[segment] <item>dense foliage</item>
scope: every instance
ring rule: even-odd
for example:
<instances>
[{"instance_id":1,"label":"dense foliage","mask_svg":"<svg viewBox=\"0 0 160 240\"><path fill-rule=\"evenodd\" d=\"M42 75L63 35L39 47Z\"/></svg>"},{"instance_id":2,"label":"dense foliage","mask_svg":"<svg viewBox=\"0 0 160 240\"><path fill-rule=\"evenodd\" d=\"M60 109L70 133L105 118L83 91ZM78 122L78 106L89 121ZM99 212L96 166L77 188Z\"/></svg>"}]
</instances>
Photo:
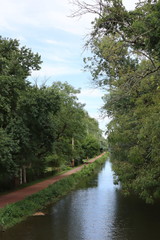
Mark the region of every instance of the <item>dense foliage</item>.
<instances>
[{"instance_id":1,"label":"dense foliage","mask_svg":"<svg viewBox=\"0 0 160 240\"><path fill-rule=\"evenodd\" d=\"M74 1L79 5L79 10L75 14L81 14L89 12L93 13L97 13L97 17L94 21L90 39L87 44L92 50L93 56L85 59L86 64L86 68L90 68L94 81L100 86L107 89L107 93L104 97L104 104L103 109L112 120L108 126L108 138L114 170L117 176L115 180L121 182L123 189L126 194L133 192L137 194L147 202L152 203L156 200L160 200L160 158L159 154L160 146L160 27L159 23L160 19L160 0L140 1L134 10L130 11L126 10L121 0L100 0L92 5L79 1Z\"/></svg>"},{"instance_id":2,"label":"dense foliage","mask_svg":"<svg viewBox=\"0 0 160 240\"><path fill-rule=\"evenodd\" d=\"M72 159L74 165L77 161L87 157L87 152L82 148L84 141L88 134L86 123L88 121L92 122L94 127L92 135L96 132L99 146L90 156L100 153L100 144L101 132L95 119L90 118L84 110L82 104L78 103L77 98L78 91L68 84L58 82L49 87L45 86L39 87L30 83L27 79L31 74L31 71L40 69L41 60L39 55L34 53L29 49L25 47L20 47L20 44L17 40L1 38L0 39L0 182L1 190L5 190L6 188L19 183L24 183L30 180L41 177L48 170L54 167L58 167L63 164L70 164Z\"/></svg>"}]
</instances>

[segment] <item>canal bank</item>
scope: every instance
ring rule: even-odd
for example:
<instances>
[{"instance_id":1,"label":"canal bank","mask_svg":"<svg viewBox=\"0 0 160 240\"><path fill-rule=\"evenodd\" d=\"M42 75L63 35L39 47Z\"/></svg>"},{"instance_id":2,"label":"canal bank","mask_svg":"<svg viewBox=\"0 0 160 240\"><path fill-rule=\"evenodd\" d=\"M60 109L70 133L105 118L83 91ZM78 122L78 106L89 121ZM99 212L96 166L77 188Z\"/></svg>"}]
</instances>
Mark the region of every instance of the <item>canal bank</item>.
<instances>
[{"instance_id":1,"label":"canal bank","mask_svg":"<svg viewBox=\"0 0 160 240\"><path fill-rule=\"evenodd\" d=\"M91 175L94 171L98 171L98 168L106 161L107 155L108 154L102 154L95 158L90 160L90 164L76 168L60 176L58 176L58 181L54 182L54 184L50 184L49 186L44 188L44 185L43 187L44 189L40 191L39 186L38 184L32 186L31 192L30 190L31 195L27 197L23 200L15 203L10 204L0 210L0 230L2 231L8 228L13 226L18 223L35 213L37 211L39 211L48 204L56 202L59 198L65 195L70 191L74 189L81 180L85 177ZM33 187L37 192L38 193L33 194Z\"/></svg>"}]
</instances>

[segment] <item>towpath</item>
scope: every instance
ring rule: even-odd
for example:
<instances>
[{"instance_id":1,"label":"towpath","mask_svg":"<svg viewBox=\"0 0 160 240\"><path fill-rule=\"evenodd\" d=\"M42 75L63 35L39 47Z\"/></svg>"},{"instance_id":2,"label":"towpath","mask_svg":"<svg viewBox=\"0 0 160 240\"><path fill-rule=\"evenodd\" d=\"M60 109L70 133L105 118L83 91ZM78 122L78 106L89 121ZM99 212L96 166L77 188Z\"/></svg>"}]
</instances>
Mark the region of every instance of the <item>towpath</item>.
<instances>
[{"instance_id":1,"label":"towpath","mask_svg":"<svg viewBox=\"0 0 160 240\"><path fill-rule=\"evenodd\" d=\"M33 194L48 187L51 184L53 184L58 181L81 170L84 166L85 165L82 165L78 167L68 171L63 174L56 176L32 185L19 190L14 191L10 193L6 194L0 196L0 208L2 208L6 206L8 204L17 202L21 200L22 200L28 196ZM104 155L104 153L102 153L102 154L88 161L88 162L92 163L93 162L97 159Z\"/></svg>"}]
</instances>

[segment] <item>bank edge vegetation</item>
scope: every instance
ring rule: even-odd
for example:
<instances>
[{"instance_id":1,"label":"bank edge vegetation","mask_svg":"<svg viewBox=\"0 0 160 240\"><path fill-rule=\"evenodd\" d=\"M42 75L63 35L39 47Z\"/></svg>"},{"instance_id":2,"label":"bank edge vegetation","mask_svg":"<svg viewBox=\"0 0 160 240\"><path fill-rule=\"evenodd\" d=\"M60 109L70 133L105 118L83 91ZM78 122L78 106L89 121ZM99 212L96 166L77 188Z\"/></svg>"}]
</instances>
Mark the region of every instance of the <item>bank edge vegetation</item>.
<instances>
[{"instance_id":1,"label":"bank edge vegetation","mask_svg":"<svg viewBox=\"0 0 160 240\"><path fill-rule=\"evenodd\" d=\"M23 200L16 203L10 204L4 208L0 209L0 230L2 231L7 229L22 221L33 214L37 211L42 211L43 208L49 204L54 203L69 192L77 187L78 184L83 182L87 177L92 176L97 173L106 160L108 155L109 154L106 154L101 157L91 164L85 165L84 166L80 171L61 180L51 185L47 188L39 192L28 197Z\"/></svg>"}]
</instances>

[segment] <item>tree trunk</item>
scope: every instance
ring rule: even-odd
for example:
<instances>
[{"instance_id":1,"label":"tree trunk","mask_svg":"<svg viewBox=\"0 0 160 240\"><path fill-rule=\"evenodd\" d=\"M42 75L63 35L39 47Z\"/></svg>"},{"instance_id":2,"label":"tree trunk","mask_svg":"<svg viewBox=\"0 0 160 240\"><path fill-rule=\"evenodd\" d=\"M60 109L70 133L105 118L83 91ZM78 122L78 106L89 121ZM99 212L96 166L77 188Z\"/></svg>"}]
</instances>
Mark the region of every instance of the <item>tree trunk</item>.
<instances>
[{"instance_id":1,"label":"tree trunk","mask_svg":"<svg viewBox=\"0 0 160 240\"><path fill-rule=\"evenodd\" d=\"M20 184L24 183L23 182L22 175L23 175L22 168L20 168Z\"/></svg>"},{"instance_id":2,"label":"tree trunk","mask_svg":"<svg viewBox=\"0 0 160 240\"><path fill-rule=\"evenodd\" d=\"M24 183L28 182L26 180L26 168L27 167L23 166L23 183Z\"/></svg>"}]
</instances>

